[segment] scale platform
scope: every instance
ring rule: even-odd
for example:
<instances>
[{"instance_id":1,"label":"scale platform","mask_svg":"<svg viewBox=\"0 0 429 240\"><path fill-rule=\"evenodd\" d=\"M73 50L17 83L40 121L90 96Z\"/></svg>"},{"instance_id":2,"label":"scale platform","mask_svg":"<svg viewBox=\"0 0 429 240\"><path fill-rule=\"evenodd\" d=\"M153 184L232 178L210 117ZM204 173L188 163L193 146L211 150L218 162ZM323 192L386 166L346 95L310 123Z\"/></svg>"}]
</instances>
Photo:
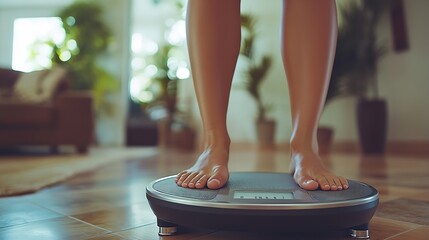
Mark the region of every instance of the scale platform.
<instances>
[{"instance_id":1,"label":"scale platform","mask_svg":"<svg viewBox=\"0 0 429 240\"><path fill-rule=\"evenodd\" d=\"M149 184L146 190L146 194L150 205L158 220L159 236L175 235L178 226L183 226L225 230L285 232L340 230L349 229L352 237L359 238L369 238L368 225L376 210L378 203L378 193L376 189L364 183L349 180L349 189L340 191L307 191L300 188L294 181L292 175L285 173L241 172L232 172L226 186L218 190L202 189L191 189L179 187L175 182L175 175L159 179Z\"/></svg>"}]
</instances>

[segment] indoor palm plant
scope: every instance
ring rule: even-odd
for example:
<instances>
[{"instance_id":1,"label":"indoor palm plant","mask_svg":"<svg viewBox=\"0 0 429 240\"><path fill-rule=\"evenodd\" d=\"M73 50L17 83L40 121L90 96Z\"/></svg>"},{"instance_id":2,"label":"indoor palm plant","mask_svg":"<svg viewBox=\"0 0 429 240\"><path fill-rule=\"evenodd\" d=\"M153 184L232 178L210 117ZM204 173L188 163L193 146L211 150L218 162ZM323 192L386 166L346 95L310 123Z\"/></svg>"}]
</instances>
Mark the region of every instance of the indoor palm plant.
<instances>
[{"instance_id":1,"label":"indoor palm plant","mask_svg":"<svg viewBox=\"0 0 429 240\"><path fill-rule=\"evenodd\" d=\"M358 1L355 0L346 2L339 9L339 17L340 21L336 52L331 81L329 87L325 105L338 96L353 95L358 97L358 122L360 142L364 153L381 153L384 149L386 138L386 104L385 100L380 98L378 89L377 74L377 63L385 52L385 47L377 41L376 27L383 12L388 6L388 0L366 0Z\"/></svg>"},{"instance_id":2,"label":"indoor palm plant","mask_svg":"<svg viewBox=\"0 0 429 240\"><path fill-rule=\"evenodd\" d=\"M266 115L269 107L263 103L261 96L261 85L267 74L271 66L272 60L270 56L264 55L258 61L254 55L254 44L256 33L254 28L255 20L253 16L248 14L241 14L241 23L243 35L242 45L240 53L247 59L247 65L245 72L244 87L255 100L257 105L257 119L256 117L257 134L259 142L263 145L272 145L274 140L275 126L275 121L271 119L268 119Z\"/></svg>"},{"instance_id":3,"label":"indoor palm plant","mask_svg":"<svg viewBox=\"0 0 429 240\"><path fill-rule=\"evenodd\" d=\"M86 2L78 1L61 10L58 15L61 19L65 34L63 41L56 43L51 42L52 50L52 63L61 65L68 70L72 80L71 87L77 90L86 90L91 91L95 101L96 114L113 114L113 103L109 102L108 94L118 90L120 85L118 80L111 74L98 64L97 60L102 54L106 52L112 37L110 30L102 20L102 10L100 6L91 2Z\"/></svg>"}]
</instances>

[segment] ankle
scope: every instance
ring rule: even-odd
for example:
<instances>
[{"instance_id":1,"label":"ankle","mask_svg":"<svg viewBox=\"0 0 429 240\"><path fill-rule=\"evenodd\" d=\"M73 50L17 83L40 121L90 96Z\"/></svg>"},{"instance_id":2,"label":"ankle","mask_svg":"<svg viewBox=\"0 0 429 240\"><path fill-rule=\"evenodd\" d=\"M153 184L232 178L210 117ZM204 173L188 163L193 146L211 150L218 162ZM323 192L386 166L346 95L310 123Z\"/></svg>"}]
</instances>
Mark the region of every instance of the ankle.
<instances>
[{"instance_id":1,"label":"ankle","mask_svg":"<svg viewBox=\"0 0 429 240\"><path fill-rule=\"evenodd\" d=\"M295 139L291 139L290 144L291 152L294 153L317 153L318 151L318 146L317 141L305 140L304 141Z\"/></svg>"},{"instance_id":2,"label":"ankle","mask_svg":"<svg viewBox=\"0 0 429 240\"><path fill-rule=\"evenodd\" d=\"M222 148L229 149L231 141L227 132L220 133L222 132L219 131L206 131L204 135L204 147L207 148Z\"/></svg>"}]
</instances>

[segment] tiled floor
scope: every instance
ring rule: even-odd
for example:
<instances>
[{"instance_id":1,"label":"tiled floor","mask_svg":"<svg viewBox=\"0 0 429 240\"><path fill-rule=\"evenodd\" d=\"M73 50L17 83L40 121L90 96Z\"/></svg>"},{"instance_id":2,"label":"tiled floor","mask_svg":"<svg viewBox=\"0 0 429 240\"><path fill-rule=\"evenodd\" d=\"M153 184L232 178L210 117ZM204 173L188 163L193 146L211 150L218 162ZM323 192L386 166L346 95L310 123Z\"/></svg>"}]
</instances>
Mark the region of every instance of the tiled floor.
<instances>
[{"instance_id":1,"label":"tiled floor","mask_svg":"<svg viewBox=\"0 0 429 240\"><path fill-rule=\"evenodd\" d=\"M30 195L0 198L0 239L4 240L39 239L43 240L58 239L101 239L105 240L124 239L139 239L144 240L163 239L180 240L195 239L200 240L223 239L227 240L280 239L350 239L343 231L315 233L286 233L282 234L221 231L201 229L184 229L176 236L162 238L157 235L156 219L148 205L145 194L145 188L149 182L163 176L175 174L193 162L195 154L163 149L159 151L157 157L113 164L92 172L79 175L65 182ZM415 156L362 156L354 154L334 154L324 157L325 164L335 172L350 179L368 182L380 191L380 205L370 225L371 239L413 240L429 239L429 157ZM289 152L280 149L262 150L241 148L231 149L230 171L266 171L287 172Z\"/></svg>"}]
</instances>

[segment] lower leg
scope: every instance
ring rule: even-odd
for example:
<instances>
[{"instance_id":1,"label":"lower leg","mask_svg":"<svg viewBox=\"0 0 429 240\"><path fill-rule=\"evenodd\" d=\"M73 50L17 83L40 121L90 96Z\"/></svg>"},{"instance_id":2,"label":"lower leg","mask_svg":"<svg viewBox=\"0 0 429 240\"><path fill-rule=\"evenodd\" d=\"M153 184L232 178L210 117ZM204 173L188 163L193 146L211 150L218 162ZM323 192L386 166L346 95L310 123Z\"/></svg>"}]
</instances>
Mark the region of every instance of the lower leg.
<instances>
[{"instance_id":1,"label":"lower leg","mask_svg":"<svg viewBox=\"0 0 429 240\"><path fill-rule=\"evenodd\" d=\"M294 174L295 181L304 189L313 190L320 188L324 190L339 190L348 188L345 178L335 176L324 167L318 154L317 133L317 128L330 79L335 50L337 33L337 25L335 0L322 0L318 1L306 0L285 0L284 5L283 28L282 36L283 58L289 86L291 106L293 130L291 138L292 159L291 164L291 170Z\"/></svg>"},{"instance_id":2,"label":"lower leg","mask_svg":"<svg viewBox=\"0 0 429 240\"><path fill-rule=\"evenodd\" d=\"M179 173L176 179L177 184L182 187L197 188L209 187L214 189L222 187L227 181L229 176L228 169L229 146L230 142L226 125L226 116L231 84L240 47L240 0L189 0L187 18L188 29L187 33L188 45L194 84L203 123L204 141L204 150L192 167Z\"/></svg>"}]
</instances>

